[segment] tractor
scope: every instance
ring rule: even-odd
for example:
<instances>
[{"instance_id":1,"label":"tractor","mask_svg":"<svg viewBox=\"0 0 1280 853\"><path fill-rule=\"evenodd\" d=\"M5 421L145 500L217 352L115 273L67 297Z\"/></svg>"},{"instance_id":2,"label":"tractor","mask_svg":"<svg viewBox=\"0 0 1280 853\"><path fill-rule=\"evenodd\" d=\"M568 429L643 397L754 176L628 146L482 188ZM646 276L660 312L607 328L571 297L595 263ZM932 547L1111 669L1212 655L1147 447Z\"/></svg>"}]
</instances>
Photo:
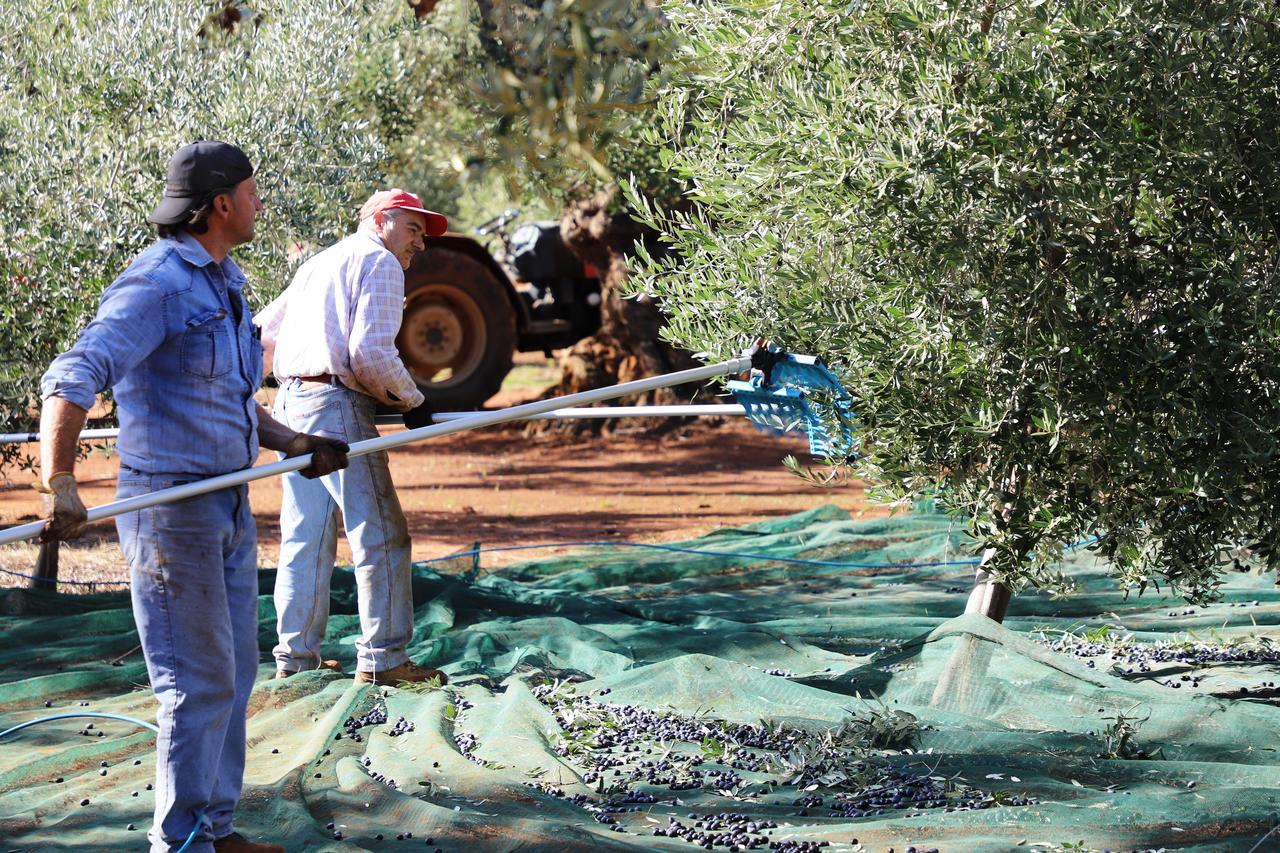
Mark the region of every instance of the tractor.
<instances>
[{"instance_id":1,"label":"tractor","mask_svg":"<svg viewBox=\"0 0 1280 853\"><path fill-rule=\"evenodd\" d=\"M598 272L571 253L562 240L558 222L529 222L509 230L520 211L511 208L474 229L474 237L454 232L426 240L426 251L418 253L405 275L405 305L401 328L396 343L405 365L436 411L477 409L498 390L513 364L514 352L541 351L548 354L595 332L600 324L600 285ZM491 253L479 240L487 239L494 248Z\"/></svg>"}]
</instances>

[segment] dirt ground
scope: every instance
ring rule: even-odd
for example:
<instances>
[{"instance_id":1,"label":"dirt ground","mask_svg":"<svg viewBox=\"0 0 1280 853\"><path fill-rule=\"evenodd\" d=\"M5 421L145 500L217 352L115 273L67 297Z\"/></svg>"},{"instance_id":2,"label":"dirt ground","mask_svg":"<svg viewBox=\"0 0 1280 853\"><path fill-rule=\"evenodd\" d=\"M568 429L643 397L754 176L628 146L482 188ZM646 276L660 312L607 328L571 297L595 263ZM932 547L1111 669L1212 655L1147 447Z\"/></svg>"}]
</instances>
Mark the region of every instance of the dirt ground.
<instances>
[{"instance_id":1,"label":"dirt ground","mask_svg":"<svg viewBox=\"0 0 1280 853\"><path fill-rule=\"evenodd\" d=\"M807 461L806 444L800 437L761 435L743 419L691 420L657 434L621 428L613 437L567 441L562 438L526 438L519 429L501 428L463 433L391 451L391 471L412 532L414 560L438 557L470 548L476 541L487 547L607 539L654 542L687 538L718 528L789 514L831 502L857 513L881 514L883 509L867 506L859 483L829 490L811 486L783 469L781 459L790 452ZM62 546L59 577L65 580L122 580L128 577L111 520L95 524L83 541ZM271 478L251 484L251 501L258 526L260 566L275 567L279 551L280 480ZM524 356L489 409L531 400L554 377L550 366L540 356ZM38 518L40 497L29 487L30 475L9 471L9 482L0 489L0 528ZM82 496L89 507L113 501L117 459L97 451L77 467ZM30 574L38 548L26 543L0 547L0 568ZM554 551L485 554L484 564L493 568ZM339 539L339 562L351 562L346 541ZM22 579L0 575L0 585L19 585ZM274 454L264 454L260 462L274 461Z\"/></svg>"}]
</instances>

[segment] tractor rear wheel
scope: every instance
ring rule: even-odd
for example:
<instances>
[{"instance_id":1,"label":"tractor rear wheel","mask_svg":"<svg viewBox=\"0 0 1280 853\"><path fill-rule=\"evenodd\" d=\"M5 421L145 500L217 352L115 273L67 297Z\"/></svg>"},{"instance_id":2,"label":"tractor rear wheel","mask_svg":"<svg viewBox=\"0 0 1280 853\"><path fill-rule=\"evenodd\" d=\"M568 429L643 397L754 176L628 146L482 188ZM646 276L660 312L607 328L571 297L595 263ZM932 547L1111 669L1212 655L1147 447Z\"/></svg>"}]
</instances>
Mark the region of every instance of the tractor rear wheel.
<instances>
[{"instance_id":1,"label":"tractor rear wheel","mask_svg":"<svg viewBox=\"0 0 1280 853\"><path fill-rule=\"evenodd\" d=\"M512 366L516 339L515 314L501 283L485 265L459 252L436 247L420 254L406 274L404 314L396 345L407 368L435 411L459 411L476 409L497 392Z\"/></svg>"}]
</instances>

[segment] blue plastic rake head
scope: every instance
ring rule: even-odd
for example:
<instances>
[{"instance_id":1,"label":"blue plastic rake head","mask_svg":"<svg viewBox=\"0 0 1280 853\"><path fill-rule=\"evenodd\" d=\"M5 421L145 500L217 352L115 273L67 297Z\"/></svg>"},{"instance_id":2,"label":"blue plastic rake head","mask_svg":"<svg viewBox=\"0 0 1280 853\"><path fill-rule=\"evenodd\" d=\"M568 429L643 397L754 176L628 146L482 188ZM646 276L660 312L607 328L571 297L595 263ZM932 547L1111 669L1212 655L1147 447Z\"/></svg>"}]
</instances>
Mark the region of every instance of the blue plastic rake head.
<instances>
[{"instance_id":1,"label":"blue plastic rake head","mask_svg":"<svg viewBox=\"0 0 1280 853\"><path fill-rule=\"evenodd\" d=\"M808 435L811 454L825 458L842 460L854 455L854 435L856 424L851 397L821 360L813 356L790 354L771 346L753 353L754 367L749 381L729 381L728 388L745 410L746 416L758 429L776 433L801 429Z\"/></svg>"}]
</instances>

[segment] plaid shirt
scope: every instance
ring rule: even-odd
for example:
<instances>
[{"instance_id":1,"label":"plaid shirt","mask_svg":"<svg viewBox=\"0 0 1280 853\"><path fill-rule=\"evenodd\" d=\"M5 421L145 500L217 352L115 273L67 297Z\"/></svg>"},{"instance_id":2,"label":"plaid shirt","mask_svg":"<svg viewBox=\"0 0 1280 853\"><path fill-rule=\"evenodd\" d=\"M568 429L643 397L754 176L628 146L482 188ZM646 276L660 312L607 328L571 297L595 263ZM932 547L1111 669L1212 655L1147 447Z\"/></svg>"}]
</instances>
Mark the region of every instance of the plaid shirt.
<instances>
[{"instance_id":1,"label":"plaid shirt","mask_svg":"<svg viewBox=\"0 0 1280 853\"><path fill-rule=\"evenodd\" d=\"M253 319L262 329L262 339L269 352L274 346L273 371L278 380L332 374L349 388L367 394L399 411L416 407L424 399L397 352L395 340L403 318L404 273L396 257L373 235L361 230L311 258L300 267L289 287Z\"/></svg>"}]
</instances>

